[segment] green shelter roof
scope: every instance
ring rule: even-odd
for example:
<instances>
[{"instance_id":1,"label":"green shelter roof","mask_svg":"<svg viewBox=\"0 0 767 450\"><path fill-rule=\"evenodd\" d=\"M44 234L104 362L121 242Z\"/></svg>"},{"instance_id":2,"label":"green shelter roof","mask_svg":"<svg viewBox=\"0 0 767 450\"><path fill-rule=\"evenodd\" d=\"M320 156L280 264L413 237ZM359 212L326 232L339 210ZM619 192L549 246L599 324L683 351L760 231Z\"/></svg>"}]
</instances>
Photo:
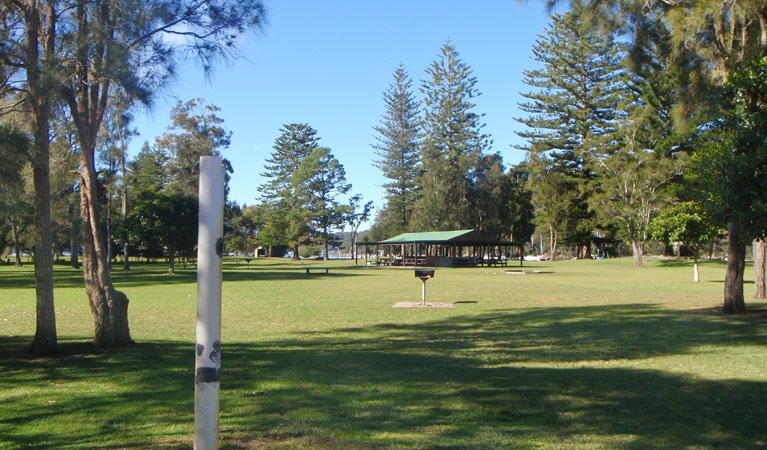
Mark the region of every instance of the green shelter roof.
<instances>
[{"instance_id":1,"label":"green shelter roof","mask_svg":"<svg viewBox=\"0 0 767 450\"><path fill-rule=\"evenodd\" d=\"M472 232L475 230L455 230L453 231L421 232L419 233L404 233L386 240L382 241L382 243L399 243L422 242L446 242Z\"/></svg>"}]
</instances>

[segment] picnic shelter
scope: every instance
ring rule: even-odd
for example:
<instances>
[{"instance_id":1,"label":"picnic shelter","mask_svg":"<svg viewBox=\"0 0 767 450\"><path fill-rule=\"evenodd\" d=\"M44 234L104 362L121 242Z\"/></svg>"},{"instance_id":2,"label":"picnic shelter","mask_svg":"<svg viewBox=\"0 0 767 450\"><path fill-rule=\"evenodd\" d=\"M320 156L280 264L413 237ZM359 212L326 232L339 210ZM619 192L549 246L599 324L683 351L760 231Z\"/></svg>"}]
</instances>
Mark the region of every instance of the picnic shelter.
<instances>
[{"instance_id":1,"label":"picnic shelter","mask_svg":"<svg viewBox=\"0 0 767 450\"><path fill-rule=\"evenodd\" d=\"M375 249L375 265L419 267L453 267L506 266L510 260L518 260L522 266L524 243L502 240L477 230L455 230L431 232L406 233L378 242L358 242L356 255L360 254L360 249L364 248L363 252L365 263L369 264L368 257L371 247ZM358 257L354 257L357 264Z\"/></svg>"}]
</instances>

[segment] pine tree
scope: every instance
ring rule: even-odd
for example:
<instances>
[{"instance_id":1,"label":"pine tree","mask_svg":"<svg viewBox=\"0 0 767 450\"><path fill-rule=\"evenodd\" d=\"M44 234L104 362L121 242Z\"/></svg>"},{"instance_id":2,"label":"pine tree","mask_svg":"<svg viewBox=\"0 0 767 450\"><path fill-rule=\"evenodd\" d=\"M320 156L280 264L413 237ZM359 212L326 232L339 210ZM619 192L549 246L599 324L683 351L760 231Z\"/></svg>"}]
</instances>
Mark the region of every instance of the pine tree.
<instances>
[{"instance_id":1,"label":"pine tree","mask_svg":"<svg viewBox=\"0 0 767 450\"><path fill-rule=\"evenodd\" d=\"M559 233L566 232L566 242L581 246L587 245L594 227L594 215L588 211L588 199L593 178L588 161L594 153L609 151L614 148L615 116L623 91L620 45L609 35L604 35L584 20L585 9L576 3L571 11L564 14L553 14L550 25L533 47L533 59L542 64L542 68L524 72L524 82L534 90L521 95L529 100L518 105L530 115L517 120L528 127L528 131L517 133L528 142L519 148L535 154L537 163L530 169L541 169L533 176L531 184L537 204L542 205L541 197L552 188L543 175L552 171L557 173L557 183L572 190L560 204L567 205L567 211L544 215L554 241Z\"/></svg>"},{"instance_id":2,"label":"pine tree","mask_svg":"<svg viewBox=\"0 0 767 450\"><path fill-rule=\"evenodd\" d=\"M319 147L317 131L307 124L290 123L286 125L280 130L281 134L275 141L274 150L266 161L265 172L261 174L268 181L259 187L262 197L266 226L260 239L269 236L271 241L266 245L289 245L293 250L293 258L299 258L299 247L309 241L310 237L309 217L310 213L307 206L303 184L305 180L299 174L302 162Z\"/></svg>"},{"instance_id":3,"label":"pine tree","mask_svg":"<svg viewBox=\"0 0 767 450\"><path fill-rule=\"evenodd\" d=\"M383 95L385 110L380 125L374 127L377 143L372 145L378 158L374 163L389 181L383 185L385 189L387 202L384 208L386 212L378 216L389 218L387 227L391 233L396 234L408 231L415 203L417 199L419 186L418 181L421 171L419 148L420 132L418 121L419 110L418 103L411 89L412 83L405 68L401 64L395 71L393 81Z\"/></svg>"},{"instance_id":4,"label":"pine tree","mask_svg":"<svg viewBox=\"0 0 767 450\"><path fill-rule=\"evenodd\" d=\"M144 191L160 192L164 191L169 179L165 166L168 160L168 156L164 150L158 147L153 147L146 141L139 152L128 165L130 170L129 183L132 189L137 192Z\"/></svg>"},{"instance_id":5,"label":"pine tree","mask_svg":"<svg viewBox=\"0 0 767 450\"><path fill-rule=\"evenodd\" d=\"M300 168L295 174L295 180L301 180L302 196L306 202L306 206L310 212L310 219L313 230L313 235L320 239L323 245L323 254L325 260L329 259L328 247L334 235L331 231L342 227L349 209L338 201L339 195L346 194L351 188L351 184L346 182L344 168L332 154L330 148L322 147L316 149L302 161Z\"/></svg>"},{"instance_id":6,"label":"pine tree","mask_svg":"<svg viewBox=\"0 0 767 450\"><path fill-rule=\"evenodd\" d=\"M416 227L421 229L442 230L465 228L473 225L472 217L477 217L471 202L477 179L484 175L479 172L488 165L482 164L483 153L491 144L488 136L481 133L480 116L472 111L475 105L471 100L480 95L476 87L477 81L472 75L470 67L460 59L454 45L449 41L442 46L440 56L426 70L429 79L422 82L421 91L424 95L423 139L421 150L424 172L422 179L423 193L416 209Z\"/></svg>"}]
</instances>

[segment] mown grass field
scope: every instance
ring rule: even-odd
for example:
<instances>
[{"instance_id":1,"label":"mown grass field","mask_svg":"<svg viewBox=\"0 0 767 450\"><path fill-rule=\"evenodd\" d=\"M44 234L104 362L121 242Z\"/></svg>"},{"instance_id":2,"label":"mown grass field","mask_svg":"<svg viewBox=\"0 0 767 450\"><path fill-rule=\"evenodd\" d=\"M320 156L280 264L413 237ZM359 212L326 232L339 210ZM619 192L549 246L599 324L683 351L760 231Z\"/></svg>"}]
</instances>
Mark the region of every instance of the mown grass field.
<instances>
[{"instance_id":1,"label":"mown grass field","mask_svg":"<svg viewBox=\"0 0 767 450\"><path fill-rule=\"evenodd\" d=\"M420 300L420 283L411 270L360 267L337 261L331 273L306 275L299 264L273 259L237 265L228 260L224 274L221 424L221 448L292 449L476 449L529 448L534 449L767 448L767 304L746 300L752 315L736 318L722 316L713 309L722 303L724 264L703 262L700 283L693 283L689 261L647 259L645 269L633 269L631 259L525 264L552 274L504 275L501 269L439 269L427 286L429 301L456 303L456 308L411 309L391 308L395 302ZM53 358L30 359L22 353L34 330L34 296L32 268L0 267L0 448L191 448L193 429L194 338L196 303L195 272L191 269L167 276L164 267L135 264L131 272L114 271L116 285L130 296L131 332L137 344L125 349L102 351L91 345L92 323L79 272L59 265L56 270L56 305L61 355ZM754 285L746 283L746 296L750 299ZM746 280L754 279L749 266Z\"/></svg>"}]
</instances>

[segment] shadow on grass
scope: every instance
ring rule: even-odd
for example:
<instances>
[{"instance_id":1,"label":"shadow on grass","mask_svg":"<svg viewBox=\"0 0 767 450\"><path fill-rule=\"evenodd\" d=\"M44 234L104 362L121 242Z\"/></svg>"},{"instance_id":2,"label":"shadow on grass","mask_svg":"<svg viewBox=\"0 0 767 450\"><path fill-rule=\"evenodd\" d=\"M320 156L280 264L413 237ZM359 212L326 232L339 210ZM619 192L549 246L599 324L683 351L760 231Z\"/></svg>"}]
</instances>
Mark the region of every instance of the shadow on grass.
<instances>
[{"instance_id":1,"label":"shadow on grass","mask_svg":"<svg viewBox=\"0 0 767 450\"><path fill-rule=\"evenodd\" d=\"M196 283L197 271L193 268L177 268L175 274L167 274L167 266L155 265L139 266L135 264L129 272L118 269L112 271L112 277L116 288L141 286ZM354 272L341 267L331 269L329 274L320 274L314 273L307 276L305 268L299 265L287 265L283 268L252 268L248 270L244 267L227 269L223 271L223 281L244 281L311 280L321 277L344 277L369 275L362 271ZM33 268L17 270L13 269L0 271L0 289L33 289L35 284ZM59 288L84 287L82 270L76 269L71 269L67 267L56 267L54 271L54 287Z\"/></svg>"},{"instance_id":2,"label":"shadow on grass","mask_svg":"<svg viewBox=\"0 0 767 450\"><path fill-rule=\"evenodd\" d=\"M223 448L443 448L594 447L623 449L709 447L750 448L767 438L764 423L767 407L767 383L737 380L715 381L655 370L578 366L583 362L648 358L697 352L700 345L767 345L762 324L741 324L700 313L679 313L642 305L585 308L553 308L457 317L412 325L390 324L313 333L270 342L223 344L221 431ZM30 360L0 355L0 387L6 407L0 413L0 445L56 449L64 443L73 448L190 448L193 425L192 343L164 342L144 343L116 351L100 352L88 344L64 342L61 357ZM29 338L0 338L0 354L13 355Z\"/></svg>"}]
</instances>

